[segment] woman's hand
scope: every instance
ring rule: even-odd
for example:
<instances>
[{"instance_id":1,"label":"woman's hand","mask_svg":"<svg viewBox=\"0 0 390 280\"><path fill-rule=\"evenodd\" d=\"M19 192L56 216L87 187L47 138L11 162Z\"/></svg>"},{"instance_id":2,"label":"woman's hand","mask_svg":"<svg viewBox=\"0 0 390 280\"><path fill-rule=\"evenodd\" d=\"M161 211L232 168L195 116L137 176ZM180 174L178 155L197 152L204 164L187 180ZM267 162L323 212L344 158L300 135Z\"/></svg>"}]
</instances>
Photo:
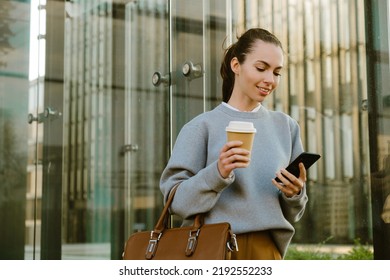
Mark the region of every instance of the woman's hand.
<instances>
[{"instance_id":1,"label":"woman's hand","mask_svg":"<svg viewBox=\"0 0 390 280\"><path fill-rule=\"evenodd\" d=\"M303 188L306 181L306 170L303 163L299 164L300 173L299 178L296 177L292 174L287 171L288 170L283 169L275 175L281 180L281 183L279 183L274 179L272 179L272 183L283 193L288 197L292 197L292 196L300 194L300 193Z\"/></svg>"},{"instance_id":2,"label":"woman's hand","mask_svg":"<svg viewBox=\"0 0 390 280\"><path fill-rule=\"evenodd\" d=\"M240 148L243 143L240 141L230 141L225 144L221 150L218 162L218 169L220 173L223 178L227 178L234 169L239 168L244 168L248 166L250 162L250 153L248 150Z\"/></svg>"}]
</instances>

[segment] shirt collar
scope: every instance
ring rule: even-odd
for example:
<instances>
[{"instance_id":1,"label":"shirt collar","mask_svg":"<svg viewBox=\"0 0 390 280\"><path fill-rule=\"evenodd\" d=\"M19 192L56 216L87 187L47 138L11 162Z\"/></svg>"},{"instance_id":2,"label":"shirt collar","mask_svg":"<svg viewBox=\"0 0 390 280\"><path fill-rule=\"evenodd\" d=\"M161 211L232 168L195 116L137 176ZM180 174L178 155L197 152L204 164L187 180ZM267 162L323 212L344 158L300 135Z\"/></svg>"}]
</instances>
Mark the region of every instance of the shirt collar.
<instances>
[{"instance_id":1,"label":"shirt collar","mask_svg":"<svg viewBox=\"0 0 390 280\"><path fill-rule=\"evenodd\" d=\"M236 108L225 102L222 102L223 105L231 109L237 111L241 111ZM256 107L250 112L257 112L261 107L261 103L259 103L257 107Z\"/></svg>"}]
</instances>

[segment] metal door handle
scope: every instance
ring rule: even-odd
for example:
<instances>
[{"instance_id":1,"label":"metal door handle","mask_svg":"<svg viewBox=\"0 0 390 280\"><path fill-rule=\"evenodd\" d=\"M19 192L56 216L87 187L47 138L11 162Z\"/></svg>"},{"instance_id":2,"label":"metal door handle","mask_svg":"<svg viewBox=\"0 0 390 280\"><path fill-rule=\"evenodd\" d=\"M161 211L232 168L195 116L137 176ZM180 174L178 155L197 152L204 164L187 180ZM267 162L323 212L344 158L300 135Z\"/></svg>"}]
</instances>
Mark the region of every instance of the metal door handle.
<instances>
[{"instance_id":1,"label":"metal door handle","mask_svg":"<svg viewBox=\"0 0 390 280\"><path fill-rule=\"evenodd\" d=\"M51 117L55 117L55 118L60 116L62 115L60 111L59 113L58 111L53 109L49 107L46 107L45 111L44 109L44 117L47 118Z\"/></svg>"},{"instance_id":2,"label":"metal door handle","mask_svg":"<svg viewBox=\"0 0 390 280\"><path fill-rule=\"evenodd\" d=\"M140 149L139 148L137 144L129 144L125 145L121 147L121 152L120 150L121 155L123 155L128 152L136 152Z\"/></svg>"},{"instance_id":3,"label":"metal door handle","mask_svg":"<svg viewBox=\"0 0 390 280\"><path fill-rule=\"evenodd\" d=\"M162 83L165 86L169 86L170 84L170 74L163 75L159 72L155 72L152 77L152 82L155 87L160 86Z\"/></svg>"},{"instance_id":4,"label":"metal door handle","mask_svg":"<svg viewBox=\"0 0 390 280\"><path fill-rule=\"evenodd\" d=\"M32 122L37 121L39 123L43 122L43 113L38 114L38 115L36 118L31 112L29 115L28 113L28 117L27 120L29 124L34 123Z\"/></svg>"},{"instance_id":5,"label":"metal door handle","mask_svg":"<svg viewBox=\"0 0 390 280\"><path fill-rule=\"evenodd\" d=\"M182 71L182 72L184 76L191 80L194 79L201 77L202 77L203 74L201 65L200 64L196 64L196 66L193 62L189 61L187 61L183 64Z\"/></svg>"},{"instance_id":6,"label":"metal door handle","mask_svg":"<svg viewBox=\"0 0 390 280\"><path fill-rule=\"evenodd\" d=\"M30 124L35 121L39 122L37 123L41 123L46 119L56 117L58 117L62 115L61 113L49 107L46 107L45 111L44 109L44 112L37 114L39 115L35 117L32 113L28 114L28 123Z\"/></svg>"}]
</instances>

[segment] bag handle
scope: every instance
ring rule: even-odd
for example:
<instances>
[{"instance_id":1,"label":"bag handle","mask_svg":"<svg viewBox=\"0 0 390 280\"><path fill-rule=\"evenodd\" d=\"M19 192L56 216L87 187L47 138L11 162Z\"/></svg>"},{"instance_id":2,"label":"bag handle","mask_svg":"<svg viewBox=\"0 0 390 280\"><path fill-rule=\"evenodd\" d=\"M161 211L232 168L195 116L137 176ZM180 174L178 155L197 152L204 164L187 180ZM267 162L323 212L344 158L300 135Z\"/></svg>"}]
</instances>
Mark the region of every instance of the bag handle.
<instances>
[{"instance_id":1,"label":"bag handle","mask_svg":"<svg viewBox=\"0 0 390 280\"><path fill-rule=\"evenodd\" d=\"M178 187L180 183L177 183L171 190L167 200L160 216L150 236L149 244L146 251L145 255L146 259L150 259L154 256L157 249L157 245L164 231L167 227L168 222L169 218L169 208L171 205L175 194ZM195 216L193 228L189 233L189 237L187 247L184 253L188 256L192 255L195 250L197 241L197 237L199 233L200 228L203 224L204 218L203 220L203 215L204 214L200 213Z\"/></svg>"},{"instance_id":2,"label":"bag handle","mask_svg":"<svg viewBox=\"0 0 390 280\"><path fill-rule=\"evenodd\" d=\"M167 223L169 216L169 208L171 205L176 191L179 185L179 183L172 188L169 195L161 214L154 228L154 232L160 234L166 227L167 229Z\"/></svg>"},{"instance_id":3,"label":"bag handle","mask_svg":"<svg viewBox=\"0 0 390 280\"><path fill-rule=\"evenodd\" d=\"M160 216L154 228L154 233L159 234L163 232L167 227L167 222L169 218L169 209L173 201L174 196L178 187L180 183L177 183L171 190L167 200ZM195 217L193 226L195 230L199 229L203 224L203 214L197 214Z\"/></svg>"}]
</instances>

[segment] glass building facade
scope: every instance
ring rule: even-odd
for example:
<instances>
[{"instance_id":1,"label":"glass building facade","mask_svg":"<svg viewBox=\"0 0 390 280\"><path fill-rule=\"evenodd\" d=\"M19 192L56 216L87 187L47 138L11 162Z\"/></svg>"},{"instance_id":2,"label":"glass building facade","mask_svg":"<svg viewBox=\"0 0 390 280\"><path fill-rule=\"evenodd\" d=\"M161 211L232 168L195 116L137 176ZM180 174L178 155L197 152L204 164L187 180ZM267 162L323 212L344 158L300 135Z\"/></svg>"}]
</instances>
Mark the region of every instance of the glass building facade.
<instances>
[{"instance_id":1,"label":"glass building facade","mask_svg":"<svg viewBox=\"0 0 390 280\"><path fill-rule=\"evenodd\" d=\"M351 245L358 241L373 247L375 259L390 259L390 5L389 0L104 0L0 0L0 226L0 259L120 259L125 241L132 232L152 229L159 215L163 202L159 187L159 179L180 128L193 117L216 106L222 99L219 69L224 47L235 41L239 34L250 27L264 27L280 37L286 51L286 68L280 86L264 104L268 108L288 113L300 123L305 150L320 153L323 158L309 170L307 183L309 202L304 217L296 225L295 244L314 244Z\"/></svg>"}]
</instances>

